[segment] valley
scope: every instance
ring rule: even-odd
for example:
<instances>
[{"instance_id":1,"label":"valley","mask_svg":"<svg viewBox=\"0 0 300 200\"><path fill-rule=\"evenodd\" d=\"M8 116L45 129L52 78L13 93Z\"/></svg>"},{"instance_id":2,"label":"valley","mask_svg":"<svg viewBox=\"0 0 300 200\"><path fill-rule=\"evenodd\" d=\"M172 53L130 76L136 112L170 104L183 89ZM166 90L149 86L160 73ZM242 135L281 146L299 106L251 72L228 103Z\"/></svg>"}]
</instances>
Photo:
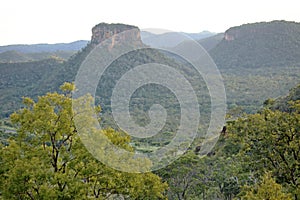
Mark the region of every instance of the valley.
<instances>
[{"instance_id":1,"label":"valley","mask_svg":"<svg viewBox=\"0 0 300 200\"><path fill-rule=\"evenodd\" d=\"M217 140L211 151L202 154L212 114L212 105L211 94L205 80L189 62L178 55L171 54L172 49L186 50L188 42L178 33L165 33L161 35L140 31L138 27L130 25L100 23L93 27L90 41L78 41L66 44L12 45L0 47L0 142L0 199L29 199L57 199L108 198L139 199L216 199L221 200L270 198L273 194L266 185L278 188L274 199L292 199L296 200L300 198L300 173L299 169L300 141L299 135L300 65L300 23L287 21L273 21L247 24L229 28L223 33L200 32L199 34L186 34L204 48L220 72L225 87L227 112L224 126L218 127L217 138L208 138L208 143ZM199 107L200 116L195 138L191 144L183 143L185 135L176 139L176 133L181 127L182 112L180 102L174 91L155 82L138 87L131 97L128 106L131 117L138 126L147 127L155 117L150 113L153 105L161 105L166 113L166 120L164 125L155 136L140 138L131 136L119 127L118 122L114 119L112 101L114 89L124 74L148 63L157 63L171 67L180 73L189 83L194 91ZM152 165L154 161L147 158L136 161L131 166L124 165L125 172L121 172L104 164L92 156L91 151L98 152L96 148L89 152L79 138L79 128L75 125L72 107L72 95L76 94L76 77L83 64L96 58L89 57L102 43L108 42L106 52L100 56L109 58L123 46L136 49L113 59L100 78L92 67L97 67L97 62L87 71L99 80L95 90L95 98L86 98L83 109L90 111L88 105L93 102L101 107L95 108L94 112L103 128L103 132L91 131L90 135L105 135L116 146L126 150L131 155L135 150L139 154L151 155L162 147L167 146L175 139L179 140L178 152L166 152L168 159L178 155L178 159L166 166L153 170ZM91 126L96 120L88 117L84 119L85 126ZM147 73L141 75L143 80L147 80ZM135 83L133 79L128 85L128 89ZM116 155L111 155L107 162L114 159ZM125 110L120 110L118 114L126 114ZM172 79L176 82L178 77L166 77ZM193 102L189 99L185 102L189 105ZM136 171L143 169L142 173L131 173ZM89 141L91 146L95 145L95 141ZM186 147L187 151L181 153L181 149ZM184 89L178 84L179 91ZM48 187L54 187L51 191L47 190ZM36 165L42 166L37 170ZM18 187L22 183L26 186Z\"/></svg>"}]
</instances>

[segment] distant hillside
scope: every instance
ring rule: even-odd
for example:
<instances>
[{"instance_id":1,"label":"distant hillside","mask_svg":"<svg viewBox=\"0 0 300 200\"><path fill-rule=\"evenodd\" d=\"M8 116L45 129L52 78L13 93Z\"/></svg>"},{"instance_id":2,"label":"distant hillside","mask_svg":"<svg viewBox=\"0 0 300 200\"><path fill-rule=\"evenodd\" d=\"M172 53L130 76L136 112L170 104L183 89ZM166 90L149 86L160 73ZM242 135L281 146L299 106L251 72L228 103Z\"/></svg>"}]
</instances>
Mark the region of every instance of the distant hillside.
<instances>
[{"instance_id":1,"label":"distant hillside","mask_svg":"<svg viewBox=\"0 0 300 200\"><path fill-rule=\"evenodd\" d=\"M224 37L224 33L220 33L215 35L199 40L198 41L206 51L209 51L215 47L222 41Z\"/></svg>"},{"instance_id":2,"label":"distant hillside","mask_svg":"<svg viewBox=\"0 0 300 200\"><path fill-rule=\"evenodd\" d=\"M210 50L214 48L222 41L224 37L224 33L219 33L209 37L198 40L196 40L205 50L209 52ZM188 42L189 41L185 40L175 46L168 49L175 49L180 48L180 47L185 45L186 41L188 44ZM186 36L184 39L187 39Z\"/></svg>"},{"instance_id":3,"label":"distant hillside","mask_svg":"<svg viewBox=\"0 0 300 200\"><path fill-rule=\"evenodd\" d=\"M65 60L69 59L76 51L66 51L46 52L42 52L30 53L26 53L18 52L14 50L10 51L7 51L0 53L0 63L9 63L28 62L42 60L52 58L59 58Z\"/></svg>"},{"instance_id":4,"label":"distant hillside","mask_svg":"<svg viewBox=\"0 0 300 200\"><path fill-rule=\"evenodd\" d=\"M222 33L206 38L199 40L199 42L208 52L217 65L223 77L227 95L227 100L229 109L234 109L238 108L249 113L259 110L265 99L278 97L286 94L288 90L296 85L300 79L300 23L283 21L273 21L271 22L263 22L243 25L230 28L223 34ZM185 42L181 42L176 48L183 48Z\"/></svg>"},{"instance_id":5,"label":"distant hillside","mask_svg":"<svg viewBox=\"0 0 300 200\"><path fill-rule=\"evenodd\" d=\"M244 111L250 113L260 109L265 99L278 97L286 94L288 90L296 85L300 79L300 23L283 21L273 21L271 22L263 22L243 25L230 28L223 34L219 34L211 37L200 40L199 42L209 53L217 65L223 76L226 90L229 109L234 109L238 107Z\"/></svg>"},{"instance_id":6,"label":"distant hillside","mask_svg":"<svg viewBox=\"0 0 300 200\"><path fill-rule=\"evenodd\" d=\"M145 31L141 31L141 36L143 43L148 45L152 47L174 47L185 40L190 37L191 38L195 40L199 40L205 38L215 35L216 34L208 31L204 31L199 33L194 33L174 32L169 32L161 34L156 34Z\"/></svg>"},{"instance_id":7,"label":"distant hillside","mask_svg":"<svg viewBox=\"0 0 300 200\"><path fill-rule=\"evenodd\" d=\"M2 117L7 116L21 106L22 97L25 96L36 97L50 91L54 91L57 89L54 83L56 76L61 70L63 64L60 60L52 59L48 59L46 60L36 61L32 62L18 63L0 63L0 110Z\"/></svg>"},{"instance_id":8,"label":"distant hillside","mask_svg":"<svg viewBox=\"0 0 300 200\"><path fill-rule=\"evenodd\" d=\"M75 52L81 49L87 45L88 41L84 40L79 40L81 41L77 41L69 43L46 44L38 44L26 45L22 44L18 45L14 45L0 46L0 53L8 51L16 51L22 53L32 53L49 52L66 51L70 51Z\"/></svg>"},{"instance_id":9,"label":"distant hillside","mask_svg":"<svg viewBox=\"0 0 300 200\"><path fill-rule=\"evenodd\" d=\"M259 23L248 24L228 29L224 34L218 34L198 41L207 49L221 71L226 89L228 108L231 109L239 108L248 113L255 112L261 108L265 99L278 97L286 94L288 90L296 85L300 79L300 51L299 24L293 22L275 21ZM92 39L86 46L72 56L68 61L64 61L54 56L53 59L43 60L37 62L13 63L0 64L0 91L1 95L0 102L2 116L7 115L20 106L21 97L24 95L33 97L44 93L50 91L56 90L64 81L73 81L79 67L82 62L94 47L106 38L108 34L112 34L136 26L118 26L118 24L114 24L114 29L110 30L111 25L102 23L94 27ZM139 52L137 58L129 54L112 64L114 66L106 73L111 73L103 83L99 82L99 88L96 101L102 103L103 110L108 110L109 101L108 100L111 94L109 88L113 87L117 78L114 73L119 76L128 69L132 61L136 65L152 62L163 63L181 68L191 76L197 73L188 67L183 67L181 63L177 63L175 57L167 58L161 52L155 51L150 52ZM143 45L141 41L141 36L138 31L132 35L128 35L126 40L133 40L138 45ZM12 57L19 60L27 59L28 54L22 54L14 52L10 52ZM156 93L151 93L150 102L155 102L163 99L167 102L171 102L159 96L157 98ZM137 96L133 102L146 102L145 97ZM183 42L175 48L184 48L184 42ZM149 95L146 91L150 92L148 87L143 94ZM208 102L207 96L203 96L204 101ZM192 80L196 83L200 82L193 77ZM147 33L147 38L151 37L151 33ZM206 85L204 84L197 87L200 88ZM37 71L38 75L34 72Z\"/></svg>"},{"instance_id":10,"label":"distant hillside","mask_svg":"<svg viewBox=\"0 0 300 200\"><path fill-rule=\"evenodd\" d=\"M231 28L226 31L223 39L215 48L211 49L210 53L217 65L221 68L254 68L266 66L268 67L273 66L277 66L300 65L300 23L281 21L273 21L271 22L264 22L251 24L247 24Z\"/></svg>"},{"instance_id":11,"label":"distant hillside","mask_svg":"<svg viewBox=\"0 0 300 200\"><path fill-rule=\"evenodd\" d=\"M271 108L275 110L278 110L286 112L292 111L291 110L289 102L292 101L300 100L300 84L297 85L297 86L291 89L287 95L279 97L274 100L270 99L265 102L265 103L269 103L271 104Z\"/></svg>"},{"instance_id":12,"label":"distant hillside","mask_svg":"<svg viewBox=\"0 0 300 200\"><path fill-rule=\"evenodd\" d=\"M4 63L21 62L25 62L31 59L23 53L18 52L13 50L10 51L7 51L0 53L0 63Z\"/></svg>"},{"instance_id":13,"label":"distant hillside","mask_svg":"<svg viewBox=\"0 0 300 200\"><path fill-rule=\"evenodd\" d=\"M135 29L131 32L127 33L108 42L109 47L113 48L122 44L127 44L129 40L131 45L138 47L145 47L141 40L139 31L137 27L126 25L100 23L92 29L93 34L91 42L84 48L73 56L67 61L62 61L51 59L42 61L23 63L10 63L0 64L0 91L1 95L0 102L0 113L5 117L21 106L21 96L28 96L36 99L38 95L46 94L46 92L58 90L58 88L64 81L73 81L81 64L88 54L100 43L112 35L131 29ZM207 88L203 80L191 66L182 65L167 57L159 51L154 49L145 48L140 50L130 52L121 56L112 62L99 81L95 97L96 103L101 105L102 109L101 123L113 127L117 127L112 117L111 104L111 99L113 90L121 76L134 67L149 63L161 63L175 68L191 80L191 84L196 90L198 101L201 105L201 122L209 118L210 99ZM180 121L180 108L178 100L171 90L156 84L147 84L134 92L130 102L130 109L134 114L134 120L143 126L151 122L147 112L153 104L159 104L163 106L168 114L166 121L166 125L162 128L161 132L155 136L142 141L135 139L139 144L139 148L143 148L141 144L169 143L169 139L173 137L172 134L168 134L168 138L164 137L165 133L171 133L179 127Z\"/></svg>"}]
</instances>

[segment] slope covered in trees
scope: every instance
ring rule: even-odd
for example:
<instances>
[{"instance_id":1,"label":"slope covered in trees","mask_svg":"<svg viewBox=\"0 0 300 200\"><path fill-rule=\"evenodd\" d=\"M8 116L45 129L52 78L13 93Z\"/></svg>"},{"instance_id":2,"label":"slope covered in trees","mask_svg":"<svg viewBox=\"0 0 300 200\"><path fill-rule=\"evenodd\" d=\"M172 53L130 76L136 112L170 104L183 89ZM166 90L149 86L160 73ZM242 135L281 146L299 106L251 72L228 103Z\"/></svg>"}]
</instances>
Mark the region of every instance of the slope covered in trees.
<instances>
[{"instance_id":1,"label":"slope covered in trees","mask_svg":"<svg viewBox=\"0 0 300 200\"><path fill-rule=\"evenodd\" d=\"M294 87L300 78L300 70L297 52L300 52L298 42L299 23L280 21L273 22L249 24L238 27L231 28L223 35L221 34L199 41L207 49L219 68L223 76L227 94L227 100L229 109L235 109L239 108L249 113L257 111L265 100L269 98L275 98L285 94L288 89ZM8 115L16 106L10 108L6 104L21 105L21 98L24 93L28 96L36 98L36 94L45 94L44 91L53 91L54 88L58 89L59 85L66 81L73 81L80 65L85 58L94 47L91 43L70 58L67 62L59 63L55 67L61 70L49 70L50 68L44 66L45 61L14 64L9 64L5 63L1 64L1 74L15 81L10 83L17 88L22 82L26 82L30 74L27 68L38 71L41 69L45 70L45 81L37 81L34 77L29 85L36 89L29 91L26 86L21 94L18 89L10 91L5 100L0 100L2 108L1 116ZM174 60L164 57L156 51L148 51L138 58L130 58L122 57L119 62L113 63L115 71L109 71L113 73L122 68L126 64L136 61L135 65L150 62L157 62L161 60L170 65L179 65ZM109 88L113 85L109 84L102 88L102 94L108 94ZM107 101L100 101L105 111L107 106ZM7 94L6 89L2 89L1 93ZM5 85L6 79L2 79L3 86ZM247 63L253 63L248 66ZM96 95L103 99L100 95Z\"/></svg>"},{"instance_id":2,"label":"slope covered in trees","mask_svg":"<svg viewBox=\"0 0 300 200\"><path fill-rule=\"evenodd\" d=\"M248 24L230 28L225 32L222 40L216 40L216 38L209 38L199 41L208 51L220 70L224 79L227 95L228 104L230 109L240 108L248 113L257 111L265 100L269 98L276 98L286 94L289 89L296 86L300 78L300 23L284 21L274 21L270 22L264 22ZM214 47L209 46L207 47L206 43L210 44L214 44Z\"/></svg>"},{"instance_id":3,"label":"slope covered in trees","mask_svg":"<svg viewBox=\"0 0 300 200\"><path fill-rule=\"evenodd\" d=\"M295 101L300 100L300 84L290 90L288 94L288 95L280 97L276 99L269 99L265 101L265 103L267 106L271 106L269 107L274 110L278 110L287 112L291 112L290 106L289 102L291 101Z\"/></svg>"},{"instance_id":4,"label":"slope covered in trees","mask_svg":"<svg viewBox=\"0 0 300 200\"><path fill-rule=\"evenodd\" d=\"M170 165L155 172L156 176L150 173L144 174L124 174L107 167L93 158L83 146L78 137L76 129L72 121L71 99L68 91L72 90L73 84L65 84L62 88L64 94L50 93L42 97L36 102L29 98L24 99L25 107L11 116L12 122L16 124L18 134L12 134L8 142L4 143L0 151L1 174L0 189L2 197L6 199L42 198L47 199L59 198L68 199L117 196L126 196L130 199L159 199L164 197L162 192L167 188L165 181L168 185L166 196L170 199L222 199L226 200L239 199L299 199L299 170L300 140L299 136L300 114L300 101L289 102L293 112L283 112L266 108L258 113L244 116L236 120L228 122L227 129L221 136L213 151L206 156L197 155L197 149L191 149L179 159ZM111 141L129 150L135 148L130 145L130 139L125 133L116 131L112 129L105 129L102 134L107 134Z\"/></svg>"},{"instance_id":5,"label":"slope covered in trees","mask_svg":"<svg viewBox=\"0 0 300 200\"><path fill-rule=\"evenodd\" d=\"M0 53L0 63L11 63L28 62L37 61L52 58L56 58L66 60L70 58L76 51L64 51L48 52L28 53L23 53L15 51L7 51Z\"/></svg>"},{"instance_id":6,"label":"slope covered in trees","mask_svg":"<svg viewBox=\"0 0 300 200\"><path fill-rule=\"evenodd\" d=\"M72 109L71 91L74 90L74 85L66 83L61 88L63 94L55 93L48 93L44 96L39 97L38 101L36 102L29 98L24 98L25 107L11 115L12 122L16 124L18 134L8 140L8 146L0 146L0 198L7 199L86 199L97 198L102 199L115 198L138 199L164 199L163 192L167 189L167 184L162 182L159 177L151 173L128 173L115 170L105 165L98 161L87 151L79 137L78 130L73 121L75 114ZM129 146L130 138L125 132L118 132L111 129L101 130L97 134L104 134L110 139L113 144L132 152L132 147ZM97 112L101 109L96 109L92 112ZM86 118L87 122L94 120Z\"/></svg>"},{"instance_id":7,"label":"slope covered in trees","mask_svg":"<svg viewBox=\"0 0 300 200\"><path fill-rule=\"evenodd\" d=\"M55 93L65 80L73 81L80 65L93 48L93 44L89 44L66 62L56 59L25 63L1 64L1 92L4 91L2 113L8 114L19 108L22 95L34 98L25 98L23 108L11 116L17 131L1 133L0 168L0 193L4 199L67 199L104 198L151 199L197 199L201 200L220 199L224 200L241 199L291 199L298 200L300 196L299 186L300 174L299 170L300 140L299 135L300 125L299 87L292 89L289 95L272 100L266 100L264 109L262 103L265 99L286 93L291 86L299 81L299 67L296 62L291 66L280 65L255 67L236 67L220 68L224 77L230 108L234 108L228 114L232 115L212 152L205 156L198 154L201 146L193 146L179 159L167 167L148 174L131 174L118 172L95 160L86 150L80 141L73 123L69 92L73 88L72 84L64 84L62 93ZM147 112L152 104L159 103L167 108L169 117L164 132L155 138L136 140L125 133L114 129L106 129L101 133L109 136L112 142L128 150L149 151L156 146L166 145L173 137L173 130L178 127L178 114L176 97L162 88L155 86L147 86L134 94L130 110L137 114L137 122L144 126L150 121ZM115 128L110 111L109 101L112 91L110 90L123 73L133 67L144 63L161 61L186 74L194 87L207 92L203 82L199 77L194 77L195 71L158 51L147 50L130 53L112 63L110 69L105 72L107 78L101 79L96 94L96 101L102 105L103 111L101 118L103 124ZM209 107L209 96L201 94L197 99ZM247 111L255 114L243 114L243 109ZM140 148L144 144L149 144L147 148ZM283 104L287 109L276 106ZM201 107L202 114L207 112ZM138 57L134 57L132 53L137 53ZM255 113L259 106L261 111ZM276 32L269 37L277 36Z\"/></svg>"},{"instance_id":8,"label":"slope covered in trees","mask_svg":"<svg viewBox=\"0 0 300 200\"><path fill-rule=\"evenodd\" d=\"M274 21L270 22L265 22L243 25L231 28L226 31L224 35L224 39L214 48L210 52L215 61L220 68L252 68L276 66L292 66L300 63L300 24L295 22L279 21Z\"/></svg>"},{"instance_id":9,"label":"slope covered in trees","mask_svg":"<svg viewBox=\"0 0 300 200\"><path fill-rule=\"evenodd\" d=\"M300 193L299 189L300 169L299 157L300 153L300 100L289 102L291 112L284 112L277 110L272 110L266 107L259 112L254 114L245 114L241 117L235 120L228 120L227 127L220 137L218 142L211 153L206 156L198 156L197 153L201 146L188 152L183 156L167 167L156 172L160 176L169 184L169 189L167 194L170 199L200 199L204 200L217 199L228 200L239 199L244 200L267 199L280 200L289 199L298 200Z\"/></svg>"},{"instance_id":10,"label":"slope covered in trees","mask_svg":"<svg viewBox=\"0 0 300 200\"><path fill-rule=\"evenodd\" d=\"M14 45L0 46L0 53L8 51L16 51L22 53L34 53L49 52L66 51L70 51L75 52L73 51L78 51L87 45L88 41L80 40L81 41L77 41L69 43L46 44L42 44L22 45Z\"/></svg>"},{"instance_id":11,"label":"slope covered in trees","mask_svg":"<svg viewBox=\"0 0 300 200\"><path fill-rule=\"evenodd\" d=\"M0 63L0 89L1 93L0 102L0 106L1 116L6 117L17 109L21 108L22 97L25 96L36 97L44 94L48 91L53 91L58 88L56 88L53 83L56 73L61 70L62 64L62 60L54 59L46 59L46 60L30 62L22 63Z\"/></svg>"}]
</instances>

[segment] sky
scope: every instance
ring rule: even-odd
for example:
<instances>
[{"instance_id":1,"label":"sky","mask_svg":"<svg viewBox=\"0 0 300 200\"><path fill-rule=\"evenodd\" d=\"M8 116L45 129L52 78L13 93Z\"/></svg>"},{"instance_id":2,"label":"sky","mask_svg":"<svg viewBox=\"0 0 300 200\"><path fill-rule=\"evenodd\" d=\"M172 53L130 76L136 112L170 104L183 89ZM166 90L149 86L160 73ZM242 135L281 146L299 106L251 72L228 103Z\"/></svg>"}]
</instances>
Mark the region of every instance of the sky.
<instances>
[{"instance_id":1,"label":"sky","mask_svg":"<svg viewBox=\"0 0 300 200\"><path fill-rule=\"evenodd\" d=\"M2 0L0 8L0 45L19 44L56 43L65 43L80 40L90 40L92 27L101 22L112 23L124 23L138 26L141 29L161 29L173 31L180 31L192 33L200 32L206 30L213 32L224 32L230 27L248 23L277 20L283 20L300 22L300 16L299 11L300 5L299 0L253 0L249 1L237 0L186 0L182 1L170 0L88 0L81 1L77 0Z\"/></svg>"}]
</instances>

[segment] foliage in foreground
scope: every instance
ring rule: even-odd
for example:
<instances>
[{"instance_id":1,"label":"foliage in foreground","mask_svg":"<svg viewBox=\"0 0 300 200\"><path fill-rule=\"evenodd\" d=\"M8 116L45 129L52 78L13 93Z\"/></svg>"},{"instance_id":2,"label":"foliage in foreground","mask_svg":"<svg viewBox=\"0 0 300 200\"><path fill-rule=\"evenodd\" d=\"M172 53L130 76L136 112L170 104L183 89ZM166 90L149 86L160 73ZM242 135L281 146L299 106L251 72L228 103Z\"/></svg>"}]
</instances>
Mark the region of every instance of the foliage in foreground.
<instances>
[{"instance_id":1,"label":"foliage in foreground","mask_svg":"<svg viewBox=\"0 0 300 200\"><path fill-rule=\"evenodd\" d=\"M289 102L292 112L283 112L266 108L255 114L243 115L238 120L230 121L227 125L227 131L220 137L218 142L212 152L207 156L199 158L192 150L166 168L157 172L164 180L168 182L169 188L167 195L171 199L190 199L205 200L218 199L222 200L243 199L292 199L297 200L300 196L300 156L300 101Z\"/></svg>"},{"instance_id":2,"label":"foliage in foreground","mask_svg":"<svg viewBox=\"0 0 300 200\"><path fill-rule=\"evenodd\" d=\"M272 178L270 173L265 173L267 174L263 175L262 180L260 184L256 184L254 187L250 188L242 198L244 200L260 200L264 199L273 200L292 200L291 195L286 193L282 192L282 187L280 184L276 183L274 179Z\"/></svg>"},{"instance_id":3,"label":"foliage in foreground","mask_svg":"<svg viewBox=\"0 0 300 200\"><path fill-rule=\"evenodd\" d=\"M295 102L290 102L293 113L283 112L277 110L273 111L267 108L256 114L246 116L237 120L229 127L231 140L236 144L240 144L240 150L239 154L241 162L245 171L252 172L253 176L253 180L257 180L261 176L263 181L267 178L263 176L266 171L270 172L278 184L282 185L285 191L290 192L295 200L300 199L300 143L300 101L293 101Z\"/></svg>"},{"instance_id":4,"label":"foliage in foreground","mask_svg":"<svg viewBox=\"0 0 300 200\"><path fill-rule=\"evenodd\" d=\"M151 173L127 173L118 171L110 168L104 165L91 156L80 141L73 119L72 100L69 93L74 89L74 85L66 83L61 88L64 94L53 93L49 93L41 97L35 102L29 98L24 98L25 107L11 115L12 122L18 125L17 136L9 140L9 145L1 148L0 155L0 197L6 199L88 199L92 198L107 199L121 197L128 199L165 199L163 193L167 187L166 183L162 183L160 177ZM98 134L104 134L110 139L112 143L128 150L132 147L129 146L130 139L127 134L108 129Z\"/></svg>"}]
</instances>

